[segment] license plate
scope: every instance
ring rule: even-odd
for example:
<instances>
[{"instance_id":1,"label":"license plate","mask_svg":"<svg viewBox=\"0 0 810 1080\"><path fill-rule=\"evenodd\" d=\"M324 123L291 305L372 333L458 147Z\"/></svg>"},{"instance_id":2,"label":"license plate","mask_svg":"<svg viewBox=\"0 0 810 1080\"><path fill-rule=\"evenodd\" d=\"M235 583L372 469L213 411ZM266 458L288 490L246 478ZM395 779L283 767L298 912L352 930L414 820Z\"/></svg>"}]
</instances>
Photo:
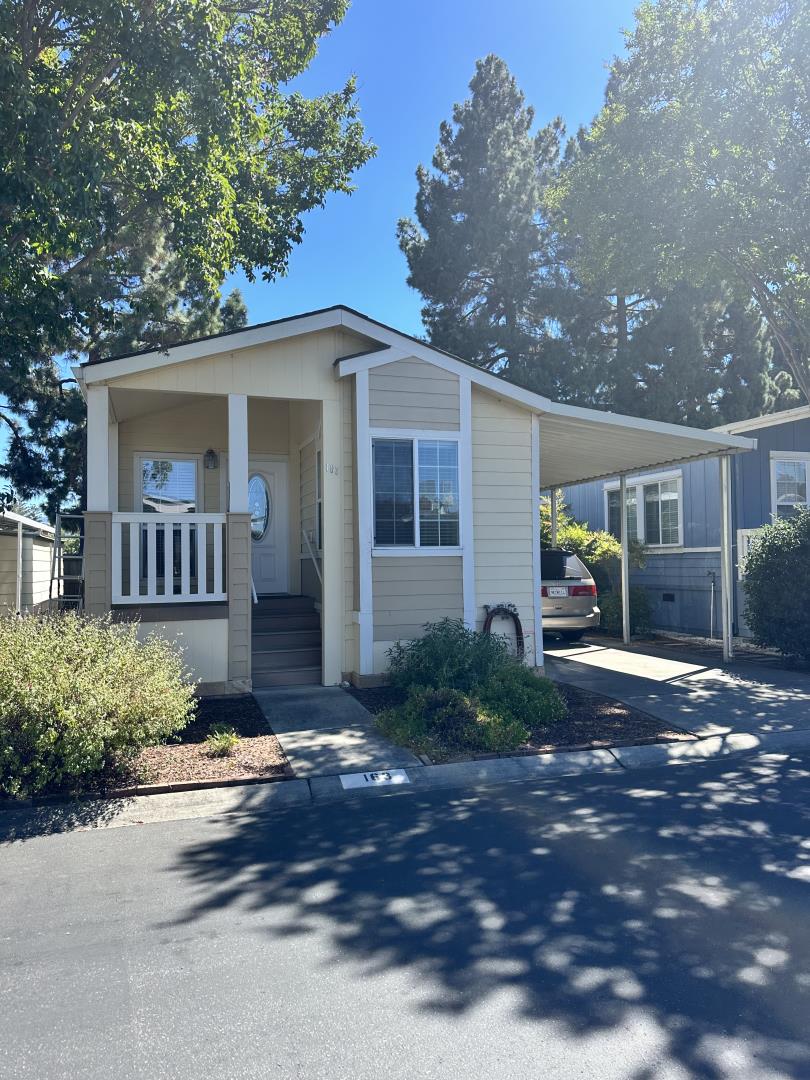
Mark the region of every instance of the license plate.
<instances>
[{"instance_id":1,"label":"license plate","mask_svg":"<svg viewBox=\"0 0 810 1080\"><path fill-rule=\"evenodd\" d=\"M568 586L549 586L548 591L549 598L568 597Z\"/></svg>"}]
</instances>

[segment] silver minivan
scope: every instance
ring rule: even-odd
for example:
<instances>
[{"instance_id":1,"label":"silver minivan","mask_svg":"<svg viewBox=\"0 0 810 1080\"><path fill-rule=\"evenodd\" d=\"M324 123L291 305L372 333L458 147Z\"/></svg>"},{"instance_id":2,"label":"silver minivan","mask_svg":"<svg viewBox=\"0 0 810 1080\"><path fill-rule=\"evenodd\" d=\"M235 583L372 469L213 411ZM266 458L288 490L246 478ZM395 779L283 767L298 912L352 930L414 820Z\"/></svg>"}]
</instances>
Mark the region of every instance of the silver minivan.
<instances>
[{"instance_id":1,"label":"silver minivan","mask_svg":"<svg viewBox=\"0 0 810 1080\"><path fill-rule=\"evenodd\" d=\"M586 631L597 628L600 623L600 611L597 605L597 591L595 582L589 570L577 556L565 550L550 548L541 551L541 573L542 619L544 632L558 633L564 640L578 641Z\"/></svg>"}]
</instances>

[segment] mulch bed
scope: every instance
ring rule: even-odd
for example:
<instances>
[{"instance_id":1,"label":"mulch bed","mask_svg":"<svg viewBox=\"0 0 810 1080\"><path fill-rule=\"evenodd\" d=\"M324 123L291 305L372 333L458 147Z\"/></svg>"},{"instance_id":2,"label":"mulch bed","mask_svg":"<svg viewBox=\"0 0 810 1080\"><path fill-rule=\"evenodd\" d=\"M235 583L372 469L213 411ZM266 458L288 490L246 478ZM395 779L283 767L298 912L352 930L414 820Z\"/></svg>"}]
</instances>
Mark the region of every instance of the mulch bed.
<instances>
[{"instance_id":1,"label":"mulch bed","mask_svg":"<svg viewBox=\"0 0 810 1080\"><path fill-rule=\"evenodd\" d=\"M129 782L141 785L163 785L194 782L253 780L293 775L282 749L254 698L248 694L235 697L204 698L200 700L195 719L171 743L143 749L133 763ZM229 757L212 757L205 752L205 739L213 724L225 724L234 729L241 740Z\"/></svg>"},{"instance_id":2,"label":"mulch bed","mask_svg":"<svg viewBox=\"0 0 810 1080\"><path fill-rule=\"evenodd\" d=\"M615 746L687 740L692 738L687 732L672 728L664 722L614 699L562 683L554 683L566 702L569 710L564 720L546 726L513 754L548 752L564 750L605 748ZM402 691L389 686L360 689L352 688L348 691L371 713L375 714L402 703L405 697ZM494 755L462 755L448 760L468 760L473 757Z\"/></svg>"}]
</instances>

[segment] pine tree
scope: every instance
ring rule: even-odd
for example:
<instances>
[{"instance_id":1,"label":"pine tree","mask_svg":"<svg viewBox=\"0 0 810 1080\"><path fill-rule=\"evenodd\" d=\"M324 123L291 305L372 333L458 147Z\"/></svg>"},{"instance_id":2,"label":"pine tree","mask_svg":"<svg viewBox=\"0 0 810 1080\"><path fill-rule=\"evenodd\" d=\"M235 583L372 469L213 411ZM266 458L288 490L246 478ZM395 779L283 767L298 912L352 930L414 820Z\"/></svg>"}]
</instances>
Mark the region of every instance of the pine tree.
<instances>
[{"instance_id":1,"label":"pine tree","mask_svg":"<svg viewBox=\"0 0 810 1080\"><path fill-rule=\"evenodd\" d=\"M534 114L502 59L491 55L477 62L469 99L454 107L452 122L442 122L432 172L421 165L417 171L416 222L403 218L398 225L398 239L409 265L408 283L424 296L423 319L430 343L503 375L528 365L549 335L540 306L544 271L549 268L548 231L541 214L542 192L558 160L563 127L559 118L533 134Z\"/></svg>"}]
</instances>

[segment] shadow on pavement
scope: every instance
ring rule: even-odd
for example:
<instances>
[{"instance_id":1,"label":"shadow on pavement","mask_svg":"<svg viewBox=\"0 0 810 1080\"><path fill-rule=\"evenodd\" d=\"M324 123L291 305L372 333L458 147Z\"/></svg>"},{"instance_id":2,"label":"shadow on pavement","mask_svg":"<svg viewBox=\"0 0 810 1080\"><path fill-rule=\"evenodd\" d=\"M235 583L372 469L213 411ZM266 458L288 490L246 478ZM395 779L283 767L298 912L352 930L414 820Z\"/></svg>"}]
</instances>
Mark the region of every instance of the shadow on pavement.
<instances>
[{"instance_id":1,"label":"shadow on pavement","mask_svg":"<svg viewBox=\"0 0 810 1080\"><path fill-rule=\"evenodd\" d=\"M301 809L262 819L239 818L221 838L189 845L175 871L200 897L173 925L193 923L222 910L258 915L263 932L277 938L325 937L328 965L347 964L356 979L387 970L405 970L429 996L421 1007L452 1018L505 991L517 1014L538 1023L538 1075L542 1075L542 1024L552 1024L576 1041L611 1032L626 1033L632 1080L666 1077L810 1077L810 936L807 932L810 889L809 771L797 759L763 755L746 763L663 769L616 777L584 778L533 787L526 783L460 796L398 796ZM631 1054L634 1032L643 1034L659 1051ZM403 1002L401 1023L407 1031L407 1007Z\"/></svg>"},{"instance_id":2,"label":"shadow on pavement","mask_svg":"<svg viewBox=\"0 0 810 1080\"><path fill-rule=\"evenodd\" d=\"M57 802L31 806L4 803L0 809L0 843L8 843L40 836L99 827L113 820L127 804L131 804L132 800L108 798L104 799L79 799L69 802Z\"/></svg>"}]
</instances>

